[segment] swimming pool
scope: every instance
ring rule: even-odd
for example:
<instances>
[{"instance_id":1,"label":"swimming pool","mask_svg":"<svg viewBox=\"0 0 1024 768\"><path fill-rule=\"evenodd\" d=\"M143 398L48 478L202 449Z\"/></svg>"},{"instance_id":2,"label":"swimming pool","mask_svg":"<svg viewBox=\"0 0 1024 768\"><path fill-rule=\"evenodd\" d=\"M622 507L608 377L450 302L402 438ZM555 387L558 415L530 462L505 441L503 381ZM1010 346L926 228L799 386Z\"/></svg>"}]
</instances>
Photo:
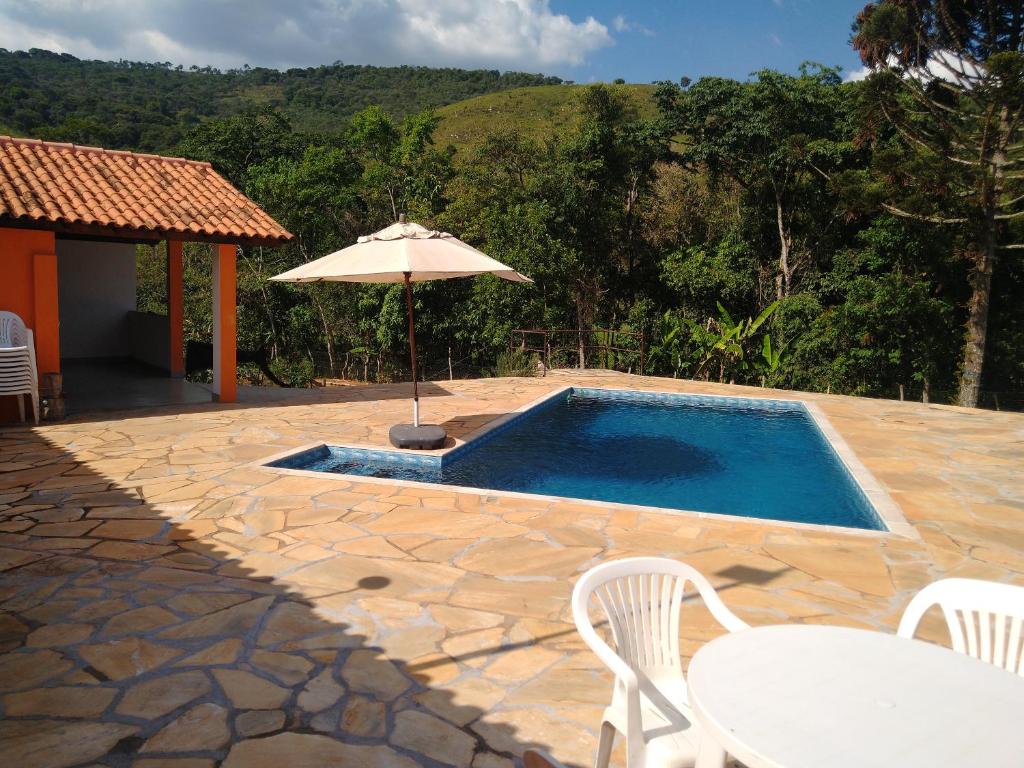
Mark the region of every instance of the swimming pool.
<instances>
[{"instance_id":1,"label":"swimming pool","mask_svg":"<svg viewBox=\"0 0 1024 768\"><path fill-rule=\"evenodd\" d=\"M441 455L323 445L273 462L271 466L367 477L398 479L482 489L518 492L746 517L886 531L886 526L802 402L571 388L549 398L462 445Z\"/></svg>"}]
</instances>

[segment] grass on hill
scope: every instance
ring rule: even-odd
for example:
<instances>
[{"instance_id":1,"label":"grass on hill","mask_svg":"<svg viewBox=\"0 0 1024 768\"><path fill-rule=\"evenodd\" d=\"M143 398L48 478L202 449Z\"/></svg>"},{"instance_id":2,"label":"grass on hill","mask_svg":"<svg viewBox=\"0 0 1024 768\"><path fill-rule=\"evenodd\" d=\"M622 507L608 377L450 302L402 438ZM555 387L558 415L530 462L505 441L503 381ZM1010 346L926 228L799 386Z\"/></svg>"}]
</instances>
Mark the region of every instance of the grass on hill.
<instances>
[{"instance_id":1,"label":"grass on hill","mask_svg":"<svg viewBox=\"0 0 1024 768\"><path fill-rule=\"evenodd\" d=\"M10 51L0 48L0 122L10 134L113 148L158 152L170 152L193 127L204 120L222 118L250 109L273 107L285 112L298 132L331 132L341 130L350 117L371 104L379 104L396 117L504 89L560 83L558 78L526 73L403 66L381 67L338 64L282 71L266 68L247 68L224 71L208 68L185 68L164 63L90 61L42 50Z\"/></svg>"},{"instance_id":2,"label":"grass on hill","mask_svg":"<svg viewBox=\"0 0 1024 768\"><path fill-rule=\"evenodd\" d=\"M441 107L436 111L442 121L434 135L435 143L439 146L453 145L460 155L470 152L482 143L487 134L497 129L513 129L537 141L543 141L561 131L573 129L580 118L579 94L585 86L563 84L517 88L478 96ZM630 110L636 118L653 118L657 112L653 97L655 85L616 84L608 87L625 95Z\"/></svg>"}]
</instances>

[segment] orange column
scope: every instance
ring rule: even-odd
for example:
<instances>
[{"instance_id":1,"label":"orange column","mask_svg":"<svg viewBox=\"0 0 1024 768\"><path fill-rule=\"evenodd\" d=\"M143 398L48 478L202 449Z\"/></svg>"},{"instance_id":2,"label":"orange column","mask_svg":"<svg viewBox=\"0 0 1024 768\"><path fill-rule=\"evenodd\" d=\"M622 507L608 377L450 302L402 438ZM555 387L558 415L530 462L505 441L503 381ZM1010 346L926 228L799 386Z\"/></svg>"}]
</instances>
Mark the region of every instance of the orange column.
<instances>
[{"instance_id":1,"label":"orange column","mask_svg":"<svg viewBox=\"0 0 1024 768\"><path fill-rule=\"evenodd\" d=\"M58 373L60 368L59 319L57 263L56 253L34 253L33 258L34 324L33 329L36 348L37 364L39 373Z\"/></svg>"},{"instance_id":2,"label":"orange column","mask_svg":"<svg viewBox=\"0 0 1024 768\"><path fill-rule=\"evenodd\" d=\"M218 245L215 253L213 267L213 386L215 399L221 402L235 402L237 397L236 362L236 245Z\"/></svg>"},{"instance_id":3,"label":"orange column","mask_svg":"<svg viewBox=\"0 0 1024 768\"><path fill-rule=\"evenodd\" d=\"M167 300L169 324L169 355L168 368L172 377L179 378L185 376L184 343L183 277L182 240L167 240Z\"/></svg>"}]
</instances>

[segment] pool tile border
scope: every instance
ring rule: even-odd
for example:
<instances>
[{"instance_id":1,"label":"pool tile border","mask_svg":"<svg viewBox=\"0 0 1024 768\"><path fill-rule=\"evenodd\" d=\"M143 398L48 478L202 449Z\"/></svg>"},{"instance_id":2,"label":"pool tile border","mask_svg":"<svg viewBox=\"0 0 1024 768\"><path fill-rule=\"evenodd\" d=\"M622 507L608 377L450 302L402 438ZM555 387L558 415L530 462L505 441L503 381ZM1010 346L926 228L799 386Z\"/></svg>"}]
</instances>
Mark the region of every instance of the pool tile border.
<instances>
[{"instance_id":1,"label":"pool tile border","mask_svg":"<svg viewBox=\"0 0 1024 768\"><path fill-rule=\"evenodd\" d=\"M817 404L809 401L800 401L805 408L824 438L830 445L856 484L874 508L876 513L890 532L903 537L914 539L921 539L919 533L907 520L899 506L853 450Z\"/></svg>"},{"instance_id":2,"label":"pool tile border","mask_svg":"<svg viewBox=\"0 0 1024 768\"><path fill-rule=\"evenodd\" d=\"M704 519L793 527L799 529L875 537L892 535L919 540L920 534L906 519L898 505L857 456L816 403L797 398L759 398L590 387L565 386L532 401L479 427L448 448L435 451L412 452L388 447L363 445L337 446L353 457L364 456L408 466L441 465L501 434L537 409L551 405L560 398L576 393L592 398L719 405L734 405L772 411L801 411L808 415L826 442L830 445L857 488L866 498L885 527L881 530L746 517L690 510L664 508L605 501L459 486L410 480L341 475L302 469L295 466L331 454L330 446L324 443L307 444L249 463L250 467L294 475L364 482L397 486L404 485L478 495L539 500L591 505L598 507L674 515L693 516Z\"/></svg>"},{"instance_id":3,"label":"pool tile border","mask_svg":"<svg viewBox=\"0 0 1024 768\"><path fill-rule=\"evenodd\" d=\"M676 403L696 405L741 406L760 410L798 412L805 410L803 401L771 398L750 398L731 396L662 392L651 392L643 390L625 390L590 387L572 387L572 392L594 399Z\"/></svg>"}]
</instances>

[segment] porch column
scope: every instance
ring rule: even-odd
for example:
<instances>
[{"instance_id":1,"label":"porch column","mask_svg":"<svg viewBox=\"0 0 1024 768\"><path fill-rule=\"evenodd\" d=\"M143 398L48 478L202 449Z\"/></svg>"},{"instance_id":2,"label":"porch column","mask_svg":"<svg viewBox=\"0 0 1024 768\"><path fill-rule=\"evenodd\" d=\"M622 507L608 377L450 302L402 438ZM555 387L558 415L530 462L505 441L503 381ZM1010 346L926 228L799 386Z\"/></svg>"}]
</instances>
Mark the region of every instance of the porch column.
<instances>
[{"instance_id":1,"label":"porch column","mask_svg":"<svg viewBox=\"0 0 1024 768\"><path fill-rule=\"evenodd\" d=\"M33 254L33 291L34 305L33 330L36 349L38 374L60 372L59 317L58 294L57 259L54 245L53 252ZM29 318L24 319L29 323Z\"/></svg>"},{"instance_id":2,"label":"porch column","mask_svg":"<svg viewBox=\"0 0 1024 768\"><path fill-rule=\"evenodd\" d=\"M169 325L169 354L168 367L171 378L182 378L185 374L184 345L183 276L182 241L168 239L167 244L167 302Z\"/></svg>"},{"instance_id":3,"label":"porch column","mask_svg":"<svg viewBox=\"0 0 1024 768\"><path fill-rule=\"evenodd\" d=\"M217 245L213 265L213 386L215 399L220 402L235 402L237 395L236 368L236 245Z\"/></svg>"}]
</instances>

